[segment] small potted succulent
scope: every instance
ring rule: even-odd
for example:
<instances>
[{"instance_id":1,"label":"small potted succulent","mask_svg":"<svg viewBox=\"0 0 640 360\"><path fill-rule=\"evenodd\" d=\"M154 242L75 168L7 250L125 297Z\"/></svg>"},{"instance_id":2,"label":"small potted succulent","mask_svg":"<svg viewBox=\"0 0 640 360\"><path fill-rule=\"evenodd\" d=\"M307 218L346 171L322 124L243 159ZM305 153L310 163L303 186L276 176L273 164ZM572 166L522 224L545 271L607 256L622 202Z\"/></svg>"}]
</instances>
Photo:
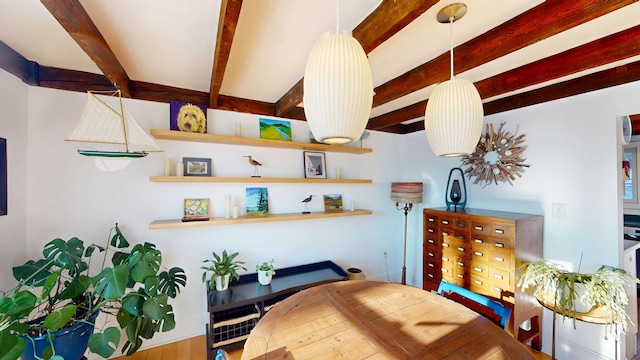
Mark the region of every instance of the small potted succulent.
<instances>
[{"instance_id":1,"label":"small potted succulent","mask_svg":"<svg viewBox=\"0 0 640 360\"><path fill-rule=\"evenodd\" d=\"M534 295L539 298L549 297L557 310L565 315L571 316L575 320L576 313L582 313L590 311L593 306L605 306L611 314L611 324L608 330L613 330L613 324L620 325L622 331L626 333L628 329L628 324L631 320L625 309L629 300L624 287L633 284L640 283L639 279L622 269L604 265L592 273L571 272L554 263L544 260L522 264L523 273L516 285L524 291L531 286L535 288Z\"/></svg>"},{"instance_id":2,"label":"small potted succulent","mask_svg":"<svg viewBox=\"0 0 640 360\"><path fill-rule=\"evenodd\" d=\"M258 274L258 280L261 285L269 285L272 279L272 276L276 273L273 265L274 261L272 258L271 260L263 262L262 264L256 266L256 271Z\"/></svg>"},{"instance_id":3,"label":"small potted succulent","mask_svg":"<svg viewBox=\"0 0 640 360\"><path fill-rule=\"evenodd\" d=\"M214 288L218 291L227 291L231 278L239 280L238 270L247 270L247 268L243 266L244 262L235 260L239 253L237 252L229 255L226 250L223 250L222 255L218 255L214 250L213 255L213 259L204 260L203 263L210 263L213 265L207 266L201 266L201 269L205 270L202 275L202 281L206 283L207 277L207 273L211 272L209 284L210 289Z\"/></svg>"}]
</instances>

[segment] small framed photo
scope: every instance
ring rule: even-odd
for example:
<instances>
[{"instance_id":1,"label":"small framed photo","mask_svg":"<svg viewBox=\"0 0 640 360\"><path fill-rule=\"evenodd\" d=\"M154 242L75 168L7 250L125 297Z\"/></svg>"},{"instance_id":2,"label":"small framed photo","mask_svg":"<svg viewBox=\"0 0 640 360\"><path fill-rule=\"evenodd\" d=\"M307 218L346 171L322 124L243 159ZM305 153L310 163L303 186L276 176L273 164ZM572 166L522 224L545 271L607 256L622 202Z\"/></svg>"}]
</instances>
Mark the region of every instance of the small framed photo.
<instances>
[{"instance_id":1,"label":"small framed photo","mask_svg":"<svg viewBox=\"0 0 640 360\"><path fill-rule=\"evenodd\" d=\"M304 168L305 178L327 178L325 157L325 153L321 152L303 151L304 161Z\"/></svg>"},{"instance_id":2,"label":"small framed photo","mask_svg":"<svg viewBox=\"0 0 640 360\"><path fill-rule=\"evenodd\" d=\"M191 198L184 200L184 215L182 219L183 222L194 221L204 221L209 220L209 199L205 198Z\"/></svg>"},{"instance_id":3,"label":"small framed photo","mask_svg":"<svg viewBox=\"0 0 640 360\"><path fill-rule=\"evenodd\" d=\"M338 211L342 211L343 209L342 195L340 194L325 194L324 196L323 194L324 200L324 202L325 212Z\"/></svg>"},{"instance_id":4,"label":"small framed photo","mask_svg":"<svg viewBox=\"0 0 640 360\"><path fill-rule=\"evenodd\" d=\"M212 176L211 167L211 159L207 158L183 158L184 172L184 176Z\"/></svg>"}]
</instances>

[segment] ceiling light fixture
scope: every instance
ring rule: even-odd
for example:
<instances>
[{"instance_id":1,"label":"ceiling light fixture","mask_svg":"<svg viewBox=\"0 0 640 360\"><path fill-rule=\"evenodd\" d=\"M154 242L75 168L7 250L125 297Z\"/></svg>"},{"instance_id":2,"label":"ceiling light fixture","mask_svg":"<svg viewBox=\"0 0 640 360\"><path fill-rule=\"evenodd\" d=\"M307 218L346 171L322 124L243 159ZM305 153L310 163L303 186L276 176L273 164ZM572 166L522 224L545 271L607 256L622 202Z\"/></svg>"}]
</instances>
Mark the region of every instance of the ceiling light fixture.
<instances>
[{"instance_id":1,"label":"ceiling light fixture","mask_svg":"<svg viewBox=\"0 0 640 360\"><path fill-rule=\"evenodd\" d=\"M336 34L325 33L317 40L312 49L306 63L303 86L304 94L303 98L305 115L311 131L317 141L329 144L342 144L358 140L364 131L370 115L373 99L373 82L370 66L366 55L360 43L347 32L339 33L339 17L338 4L336 0L336 11L337 15Z\"/></svg>"},{"instance_id":2,"label":"ceiling light fixture","mask_svg":"<svg viewBox=\"0 0 640 360\"><path fill-rule=\"evenodd\" d=\"M479 94L473 83L467 80L454 78L453 49L453 22L461 18L466 14L467 8L465 4L455 3L442 8L436 18L441 23L450 23L450 69L451 73L450 80L438 84L428 100L425 116L425 130L428 142L435 155L449 157L466 155L474 151L481 135L483 122L483 105Z\"/></svg>"}]
</instances>

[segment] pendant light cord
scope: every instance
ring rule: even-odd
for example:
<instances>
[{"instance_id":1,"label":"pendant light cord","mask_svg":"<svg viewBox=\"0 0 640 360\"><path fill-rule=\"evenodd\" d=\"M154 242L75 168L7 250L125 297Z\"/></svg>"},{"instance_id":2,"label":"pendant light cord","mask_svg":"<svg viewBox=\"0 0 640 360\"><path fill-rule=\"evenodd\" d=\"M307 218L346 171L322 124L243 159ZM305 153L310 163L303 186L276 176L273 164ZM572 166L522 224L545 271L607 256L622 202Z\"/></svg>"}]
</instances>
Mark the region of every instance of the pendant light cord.
<instances>
[{"instance_id":1,"label":"pendant light cord","mask_svg":"<svg viewBox=\"0 0 640 360\"><path fill-rule=\"evenodd\" d=\"M454 59L453 48L453 23L455 19L453 15L449 18L450 26L450 77L452 81L454 77L454 62L453 57Z\"/></svg>"},{"instance_id":2,"label":"pendant light cord","mask_svg":"<svg viewBox=\"0 0 640 360\"><path fill-rule=\"evenodd\" d=\"M339 33L339 0L336 0L336 35L340 34Z\"/></svg>"}]
</instances>

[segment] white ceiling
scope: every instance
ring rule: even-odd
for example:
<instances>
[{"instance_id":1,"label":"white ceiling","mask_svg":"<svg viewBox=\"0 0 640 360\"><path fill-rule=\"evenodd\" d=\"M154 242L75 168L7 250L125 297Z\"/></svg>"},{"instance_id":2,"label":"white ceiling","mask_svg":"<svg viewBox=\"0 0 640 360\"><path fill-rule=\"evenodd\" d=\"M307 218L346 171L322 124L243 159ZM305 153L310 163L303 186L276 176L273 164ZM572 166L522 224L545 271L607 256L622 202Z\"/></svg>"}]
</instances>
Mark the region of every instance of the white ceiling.
<instances>
[{"instance_id":1,"label":"white ceiling","mask_svg":"<svg viewBox=\"0 0 640 360\"><path fill-rule=\"evenodd\" d=\"M80 0L131 79L204 92L209 92L221 0ZM244 0L220 94L274 103L303 77L306 58L313 44L324 31L336 32L336 2L327 0ZM38 0L0 0L0 39L27 59L46 66L97 73L101 71ZM456 1L441 1L369 54L375 87L448 51L450 25L437 23L436 14L441 8ZM640 1L616 11L456 76L477 81L636 25L640 23ZM468 13L453 26L454 46L463 43L540 4L542 0L467 0ZM351 30L378 6L382 0L341 0L339 4L340 29ZM372 109L372 117L427 99L432 90L431 86ZM589 73L620 65L616 63L590 70ZM639 60L632 58L621 62L626 63ZM588 72L571 75L575 78Z\"/></svg>"}]
</instances>

